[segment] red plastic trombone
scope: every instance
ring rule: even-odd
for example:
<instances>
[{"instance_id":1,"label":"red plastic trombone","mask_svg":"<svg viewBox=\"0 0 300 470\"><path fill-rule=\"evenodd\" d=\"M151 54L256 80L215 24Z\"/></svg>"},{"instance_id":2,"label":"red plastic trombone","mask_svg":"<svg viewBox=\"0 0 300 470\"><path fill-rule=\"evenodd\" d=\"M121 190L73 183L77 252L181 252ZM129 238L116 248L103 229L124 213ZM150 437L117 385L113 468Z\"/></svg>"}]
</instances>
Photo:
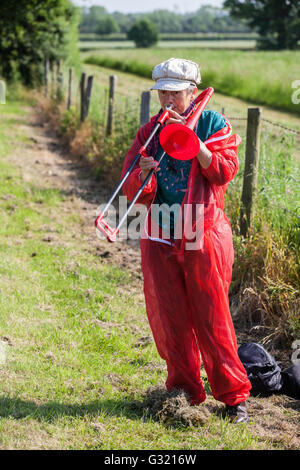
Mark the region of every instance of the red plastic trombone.
<instances>
[{"instance_id":1,"label":"red plastic trombone","mask_svg":"<svg viewBox=\"0 0 300 470\"><path fill-rule=\"evenodd\" d=\"M112 229L104 219L110 206L121 188L131 173L135 165L141 156L147 157L146 149L156 133L165 122L165 121L169 119L170 115L169 113L170 107L167 107L158 120L156 125L149 137L145 143L140 149L138 153L134 159L132 163L111 196L104 209L97 217L95 221L96 230L97 229L103 233L110 242L115 241L120 228L134 204L149 181L152 175L154 170L151 170L145 179L126 212L119 222L116 228Z\"/></svg>"},{"instance_id":2,"label":"red plastic trombone","mask_svg":"<svg viewBox=\"0 0 300 470\"><path fill-rule=\"evenodd\" d=\"M162 129L159 137L161 145L164 151L160 157L158 162L159 164L166 154L166 153L176 159L185 160L194 158L198 153L200 149L200 142L197 136L193 131L197 122L215 90L210 87L203 91L194 101L195 106L191 112L187 115L185 125L179 124L171 124ZM98 216L95 221L96 228L103 233L110 242L114 242L119 232L120 228L126 219L131 209L150 180L155 170L153 169L150 171L139 189L128 207L126 212L120 220L116 228L111 228L104 218L107 214L108 209L126 180L131 173L140 156L142 155L147 157L146 149L152 139L161 126L170 118L169 109L168 107L162 114L157 123L154 129L145 143L141 148L135 158L107 203L104 209Z\"/></svg>"}]
</instances>

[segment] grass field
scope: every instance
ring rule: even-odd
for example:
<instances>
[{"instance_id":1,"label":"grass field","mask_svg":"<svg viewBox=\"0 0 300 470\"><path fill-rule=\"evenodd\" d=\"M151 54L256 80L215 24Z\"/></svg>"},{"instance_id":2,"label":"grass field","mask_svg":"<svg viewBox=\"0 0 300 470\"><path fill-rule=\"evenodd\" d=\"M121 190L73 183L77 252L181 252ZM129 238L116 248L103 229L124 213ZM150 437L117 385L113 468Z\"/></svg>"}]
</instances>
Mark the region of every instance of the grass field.
<instances>
[{"instance_id":1,"label":"grass field","mask_svg":"<svg viewBox=\"0 0 300 470\"><path fill-rule=\"evenodd\" d=\"M219 415L220 408L210 394L209 386L203 374L208 397L203 420L189 426L177 420L167 423L148 414L144 393L151 387L164 382L166 372L163 361L159 358L149 332L139 278L130 271L111 262L105 263L105 250L102 258L93 254L83 228L84 220L69 193L53 184L47 184L42 172L32 173L29 179L23 175L43 157L45 150L26 134L30 108L35 103L23 97L10 96L2 110L0 125L0 210L2 222L0 232L1 257L0 264L1 286L1 346L5 346L5 357L1 356L0 449L261 449L289 448L293 437L289 429L294 430L295 411L289 409L289 402L265 402L250 401L257 424L235 427ZM280 427L283 417L291 422L291 428L285 427L284 435L274 428L274 418ZM268 424L268 416L272 416L272 426ZM262 410L269 410L264 417Z\"/></svg>"},{"instance_id":2,"label":"grass field","mask_svg":"<svg viewBox=\"0 0 300 470\"><path fill-rule=\"evenodd\" d=\"M299 71L300 51L265 52L249 51L212 50L192 48L178 48L130 49L103 49L93 52L89 51L81 53L83 60L87 63L104 66L150 78L153 66L173 56L182 57L193 60L200 65L203 87L213 86L220 93L287 111L300 115L300 104L292 103L292 96L295 91L292 85L299 77Z\"/></svg>"},{"instance_id":3,"label":"grass field","mask_svg":"<svg viewBox=\"0 0 300 470\"><path fill-rule=\"evenodd\" d=\"M178 33L164 33L160 35L160 39L157 45L158 48L191 48L196 47L200 48L231 49L254 49L258 35L254 33ZM79 46L80 50L87 50L97 48L134 48L135 46L133 41L128 41L126 35L127 34L117 33L105 36L101 36L91 33L83 33L79 35Z\"/></svg>"},{"instance_id":4,"label":"grass field","mask_svg":"<svg viewBox=\"0 0 300 470\"><path fill-rule=\"evenodd\" d=\"M188 39L186 40L182 39L180 40L165 40L161 41L157 44L157 48L167 48L171 49L186 48L211 49L250 50L255 48L256 41L249 39L215 40L194 40ZM99 49L134 49L135 45L133 41L124 40L118 41L104 41L99 40L95 41L79 41L78 46L81 51L85 51Z\"/></svg>"}]
</instances>

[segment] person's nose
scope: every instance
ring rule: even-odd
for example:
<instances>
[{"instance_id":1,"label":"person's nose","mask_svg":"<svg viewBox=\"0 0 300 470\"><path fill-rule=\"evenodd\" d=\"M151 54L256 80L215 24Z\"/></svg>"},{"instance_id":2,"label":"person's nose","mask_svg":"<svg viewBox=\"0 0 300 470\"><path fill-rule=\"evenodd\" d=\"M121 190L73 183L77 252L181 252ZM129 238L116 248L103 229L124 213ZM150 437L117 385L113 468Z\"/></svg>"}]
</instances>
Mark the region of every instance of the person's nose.
<instances>
[{"instance_id":1,"label":"person's nose","mask_svg":"<svg viewBox=\"0 0 300 470\"><path fill-rule=\"evenodd\" d=\"M166 98L167 104L171 105L174 104L175 100L175 96L170 92L171 93L168 93Z\"/></svg>"}]
</instances>

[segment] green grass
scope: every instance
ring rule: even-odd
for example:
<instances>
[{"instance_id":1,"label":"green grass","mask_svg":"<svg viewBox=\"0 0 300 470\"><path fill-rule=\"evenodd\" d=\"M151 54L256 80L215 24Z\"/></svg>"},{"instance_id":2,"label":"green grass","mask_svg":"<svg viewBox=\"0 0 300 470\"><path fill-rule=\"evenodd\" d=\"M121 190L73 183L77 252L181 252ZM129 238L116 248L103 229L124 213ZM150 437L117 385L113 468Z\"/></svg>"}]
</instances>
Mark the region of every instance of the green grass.
<instances>
[{"instance_id":1,"label":"green grass","mask_svg":"<svg viewBox=\"0 0 300 470\"><path fill-rule=\"evenodd\" d=\"M296 91L292 87L292 83L298 79L298 65L300 58L300 51L265 52L251 51L219 51L203 49L199 50L192 48L182 48L178 47L175 52L173 48L132 49L128 50L102 49L98 51L81 53L86 63L112 68L144 77L151 78L151 73L154 65L174 56L193 60L199 64L201 71L203 87L213 86L217 92L290 112L300 115L300 105L293 104L291 96Z\"/></svg>"},{"instance_id":2,"label":"green grass","mask_svg":"<svg viewBox=\"0 0 300 470\"><path fill-rule=\"evenodd\" d=\"M0 303L1 326L0 335L6 346L6 360L0 364L0 449L236 449L267 448L269 444L253 435L247 427L230 425L227 421L213 414L203 427L168 426L148 416L144 407L134 407L135 402L142 404L145 389L166 380L164 367L146 367L152 365L163 366L153 342L142 347L136 345L138 339L150 333L146 320L145 307L138 294L141 288L129 272L116 266L102 263L98 257L90 253L82 238L80 217L74 218L71 227L62 210L67 198L64 192L24 181L19 170L8 162L9 155L26 145L18 124L20 116L26 117L25 105L32 104L16 97L1 108L0 181L0 212L1 216L0 239L1 254L0 261L1 292Z\"/></svg>"},{"instance_id":3,"label":"green grass","mask_svg":"<svg viewBox=\"0 0 300 470\"><path fill-rule=\"evenodd\" d=\"M164 33L160 35L160 39L157 45L158 48L198 48L227 49L254 49L258 35L254 33L247 34L243 33L195 33ZM85 51L94 49L111 48L135 48L134 42L127 40L126 34L118 33L104 36L100 36L92 33L80 34L78 46L81 51Z\"/></svg>"},{"instance_id":4,"label":"green grass","mask_svg":"<svg viewBox=\"0 0 300 470\"><path fill-rule=\"evenodd\" d=\"M217 40L178 39L178 40L167 39L162 41L157 44L157 48L172 48L173 50L179 48L189 48L236 50L250 50L255 48L256 41L247 39ZM84 52L87 51L102 49L135 49L134 41L122 40L107 41L99 39L101 40L89 41L79 41L78 46L80 51Z\"/></svg>"}]
</instances>

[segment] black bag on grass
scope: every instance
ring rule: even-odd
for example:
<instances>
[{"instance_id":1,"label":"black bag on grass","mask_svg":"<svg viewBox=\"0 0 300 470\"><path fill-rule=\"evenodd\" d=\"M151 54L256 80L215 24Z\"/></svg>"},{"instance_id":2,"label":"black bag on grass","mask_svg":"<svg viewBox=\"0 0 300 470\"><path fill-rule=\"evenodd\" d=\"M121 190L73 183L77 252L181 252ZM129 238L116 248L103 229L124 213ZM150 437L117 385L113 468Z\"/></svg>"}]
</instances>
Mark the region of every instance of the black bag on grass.
<instances>
[{"instance_id":1,"label":"black bag on grass","mask_svg":"<svg viewBox=\"0 0 300 470\"><path fill-rule=\"evenodd\" d=\"M300 399L300 363L296 363L287 369L283 371L282 372L281 376L282 374L283 385L281 390L281 394L282 393L296 399Z\"/></svg>"},{"instance_id":2,"label":"black bag on grass","mask_svg":"<svg viewBox=\"0 0 300 470\"><path fill-rule=\"evenodd\" d=\"M273 356L266 351L259 343L245 343L238 348L238 354L241 361L244 366L252 386L251 395L259 395L268 396L277 392L281 393L283 382L281 374L281 369L276 362Z\"/></svg>"}]
</instances>

